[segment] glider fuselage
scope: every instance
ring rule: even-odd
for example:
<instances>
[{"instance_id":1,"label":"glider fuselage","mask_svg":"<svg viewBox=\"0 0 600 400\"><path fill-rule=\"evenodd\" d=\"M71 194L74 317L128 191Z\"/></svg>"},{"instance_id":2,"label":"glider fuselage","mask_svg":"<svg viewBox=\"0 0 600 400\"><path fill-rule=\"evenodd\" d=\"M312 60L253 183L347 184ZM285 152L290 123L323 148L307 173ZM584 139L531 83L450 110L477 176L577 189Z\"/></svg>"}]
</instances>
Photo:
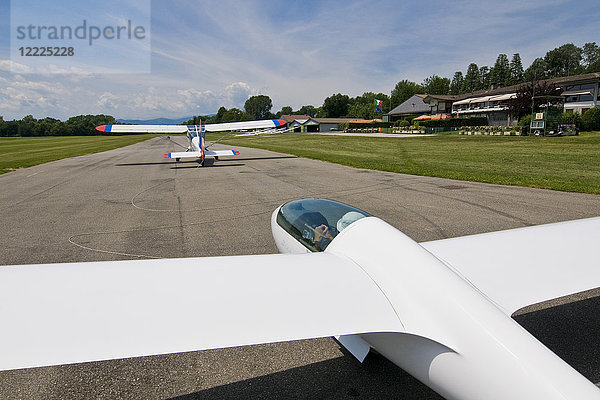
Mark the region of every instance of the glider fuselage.
<instances>
[{"instance_id":1,"label":"glider fuselage","mask_svg":"<svg viewBox=\"0 0 600 400\"><path fill-rule=\"evenodd\" d=\"M599 398L600 390L536 339L450 265L439 259L399 230L376 217L364 217L340 232L324 251L350 260L359 266L385 295L403 328L403 332L380 332L342 336L337 340L362 361L369 348L373 348L390 360L448 399L578 399ZM278 209L273 214L271 221L274 238L280 251L286 253L311 252L277 222Z\"/></svg>"}]
</instances>

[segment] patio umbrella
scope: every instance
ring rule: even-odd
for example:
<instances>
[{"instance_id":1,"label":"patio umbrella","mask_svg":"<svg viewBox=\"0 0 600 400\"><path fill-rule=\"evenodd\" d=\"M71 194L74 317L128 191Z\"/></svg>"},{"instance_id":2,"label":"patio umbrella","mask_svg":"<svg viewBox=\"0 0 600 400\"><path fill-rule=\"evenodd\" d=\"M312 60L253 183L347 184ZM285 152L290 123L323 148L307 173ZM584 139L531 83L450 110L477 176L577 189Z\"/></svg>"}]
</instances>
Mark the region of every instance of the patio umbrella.
<instances>
[{"instance_id":1,"label":"patio umbrella","mask_svg":"<svg viewBox=\"0 0 600 400\"><path fill-rule=\"evenodd\" d=\"M416 120L424 120L431 119L432 117L428 115L421 115L421 116L414 118L413 121Z\"/></svg>"}]
</instances>

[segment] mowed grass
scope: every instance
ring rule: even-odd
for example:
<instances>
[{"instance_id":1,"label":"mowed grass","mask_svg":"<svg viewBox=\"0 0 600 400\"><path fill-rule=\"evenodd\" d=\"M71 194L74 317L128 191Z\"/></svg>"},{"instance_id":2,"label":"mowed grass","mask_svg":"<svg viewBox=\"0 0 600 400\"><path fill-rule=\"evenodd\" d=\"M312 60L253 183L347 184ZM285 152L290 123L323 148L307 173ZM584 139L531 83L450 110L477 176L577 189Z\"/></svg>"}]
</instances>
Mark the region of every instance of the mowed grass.
<instances>
[{"instance_id":1,"label":"mowed grass","mask_svg":"<svg viewBox=\"0 0 600 400\"><path fill-rule=\"evenodd\" d=\"M15 170L65 158L110 150L144 141L156 135L129 135L125 136L73 136L51 137L0 137L0 174Z\"/></svg>"},{"instance_id":2,"label":"mowed grass","mask_svg":"<svg viewBox=\"0 0 600 400\"><path fill-rule=\"evenodd\" d=\"M532 137L464 136L456 134L449 134L426 137L400 138L382 138L331 136L292 134L273 136L228 137L221 143L259 148L361 168L472 181L524 186L567 191L600 194L600 132L590 132L572 137Z\"/></svg>"}]
</instances>

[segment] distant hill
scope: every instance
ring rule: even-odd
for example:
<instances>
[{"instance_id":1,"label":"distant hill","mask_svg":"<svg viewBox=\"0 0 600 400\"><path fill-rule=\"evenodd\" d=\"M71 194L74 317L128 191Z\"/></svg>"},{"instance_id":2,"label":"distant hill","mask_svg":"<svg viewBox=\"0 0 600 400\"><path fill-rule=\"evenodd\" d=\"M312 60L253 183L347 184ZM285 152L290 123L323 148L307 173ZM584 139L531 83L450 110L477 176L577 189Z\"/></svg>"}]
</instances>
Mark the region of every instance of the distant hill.
<instances>
[{"instance_id":1,"label":"distant hill","mask_svg":"<svg viewBox=\"0 0 600 400\"><path fill-rule=\"evenodd\" d=\"M117 122L128 124L149 125L163 125L180 124L193 118L191 117L186 117L175 119L163 118L159 118L144 120L135 120L121 119L117 119Z\"/></svg>"}]
</instances>

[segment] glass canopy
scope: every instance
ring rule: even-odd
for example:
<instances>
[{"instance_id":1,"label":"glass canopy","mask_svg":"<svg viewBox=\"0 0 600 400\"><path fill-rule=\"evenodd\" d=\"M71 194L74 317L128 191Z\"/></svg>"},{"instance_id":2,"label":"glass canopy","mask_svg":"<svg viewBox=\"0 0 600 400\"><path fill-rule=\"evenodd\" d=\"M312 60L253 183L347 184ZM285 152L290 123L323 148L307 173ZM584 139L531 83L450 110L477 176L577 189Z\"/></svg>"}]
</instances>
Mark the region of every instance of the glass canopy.
<instances>
[{"instance_id":1,"label":"glass canopy","mask_svg":"<svg viewBox=\"0 0 600 400\"><path fill-rule=\"evenodd\" d=\"M357 220L369 216L369 214L361 210L345 204L331 200L310 198L292 201L285 204L280 208L277 217L277 223L298 241L313 252L323 251L338 233Z\"/></svg>"}]
</instances>

